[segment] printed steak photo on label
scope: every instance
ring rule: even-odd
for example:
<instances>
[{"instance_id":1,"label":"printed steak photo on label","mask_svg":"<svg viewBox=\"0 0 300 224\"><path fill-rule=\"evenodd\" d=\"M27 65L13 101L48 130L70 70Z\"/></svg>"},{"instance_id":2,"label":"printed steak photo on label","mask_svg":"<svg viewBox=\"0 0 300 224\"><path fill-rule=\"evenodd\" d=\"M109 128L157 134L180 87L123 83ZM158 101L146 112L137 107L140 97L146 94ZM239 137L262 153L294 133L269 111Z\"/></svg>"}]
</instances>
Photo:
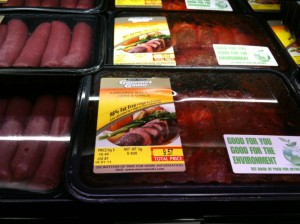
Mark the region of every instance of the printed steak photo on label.
<instances>
[{"instance_id":1,"label":"printed steak photo on label","mask_svg":"<svg viewBox=\"0 0 300 224\"><path fill-rule=\"evenodd\" d=\"M130 39L125 41L121 44L121 48L118 49L130 53L143 53L156 52L160 52L164 51L169 48L172 44L170 35L167 35L160 32L154 32L152 33L144 34Z\"/></svg>"},{"instance_id":2,"label":"printed steak photo on label","mask_svg":"<svg viewBox=\"0 0 300 224\"><path fill-rule=\"evenodd\" d=\"M108 130L104 132L104 134L99 136L98 140L106 139L114 144L121 146L138 146L159 145L168 143L178 135L178 130L175 113L167 111L166 109L160 106L153 106L137 112L122 119L116 122L106 129Z\"/></svg>"}]
</instances>

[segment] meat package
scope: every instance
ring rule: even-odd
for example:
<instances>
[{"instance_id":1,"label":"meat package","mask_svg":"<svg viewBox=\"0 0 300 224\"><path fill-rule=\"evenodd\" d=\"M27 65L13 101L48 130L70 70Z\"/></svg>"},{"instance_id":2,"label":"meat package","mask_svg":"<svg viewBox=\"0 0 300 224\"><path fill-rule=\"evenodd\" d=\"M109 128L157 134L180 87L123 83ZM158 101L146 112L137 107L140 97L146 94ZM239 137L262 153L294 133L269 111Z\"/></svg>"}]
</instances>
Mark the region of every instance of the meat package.
<instances>
[{"instance_id":1,"label":"meat package","mask_svg":"<svg viewBox=\"0 0 300 224\"><path fill-rule=\"evenodd\" d=\"M154 1L150 3L145 3L141 5L137 4L137 1L128 1L124 2L120 1L108 1L108 5L109 9L116 10L125 9L123 8L130 9L146 9L157 10L178 11L182 11L205 10L214 10L225 11L223 10L230 11L242 11L245 7L242 2L229 0L230 1L216 1L211 3L195 2L190 2L191 6L186 3L188 1L182 0L162 0L161 2L157 1Z\"/></svg>"},{"instance_id":2,"label":"meat package","mask_svg":"<svg viewBox=\"0 0 300 224\"><path fill-rule=\"evenodd\" d=\"M176 67L188 67L192 68L199 67L221 67L225 68L232 67L272 69L278 71L288 74L294 66L289 56L284 53L282 48L274 38L273 34L269 30L264 28L265 22L249 15L235 13L213 12L197 12L183 13L179 12L173 13L147 13L119 12L112 15L110 19L111 24L115 24L115 30L111 28L109 32L114 32L118 31L118 26L123 24L116 24L123 18L151 18L165 17L169 27L170 44L160 51L160 55L167 54L170 47L174 49L174 61L176 61ZM267 48L270 52L276 63L270 65L269 55L266 63L250 62L253 53L249 53L246 58L242 57L243 52L235 52L237 47L241 46L248 49L253 48L254 53L257 47ZM141 41L137 42L137 47L144 45L144 51L127 51L128 57L135 53L145 53L154 54L158 52L154 49L150 48L152 43L141 40L143 33L138 37ZM114 65L119 65L116 62L120 53L119 45L114 41L114 52L110 51L109 56L108 64L114 63ZM136 61L134 65L153 65L158 66L158 62L139 64ZM258 55L254 55L259 61L264 60L262 56L260 59ZM129 61L126 65L133 65L134 62ZM228 50L218 50L220 46ZM133 41L134 37L128 41ZM135 44L131 42L130 46ZM121 56L125 57L123 52ZM163 31L157 30L158 33ZM127 49L125 45L124 51ZM121 65L125 65L124 61Z\"/></svg>"},{"instance_id":3,"label":"meat package","mask_svg":"<svg viewBox=\"0 0 300 224\"><path fill-rule=\"evenodd\" d=\"M71 130L73 126L73 118L75 111L77 88L79 88L79 79L72 80L68 79L51 80L45 76L43 80L36 77L28 77L25 80L18 76L11 75L1 80L2 87L0 99L0 192L6 191L6 194L1 194L0 198L24 196L29 196L29 192L43 195L61 190L63 173L66 154L68 150ZM11 94L8 90L14 82L16 91ZM56 85L68 83L69 87L64 90ZM39 86L34 86L35 92L30 91L30 84ZM53 88L57 88L53 92Z\"/></svg>"},{"instance_id":4,"label":"meat package","mask_svg":"<svg viewBox=\"0 0 300 224\"><path fill-rule=\"evenodd\" d=\"M84 13L97 13L103 10L105 6L103 0L9 0L5 3L0 3L0 11L29 11L27 10L34 11L38 11L57 12L61 12Z\"/></svg>"},{"instance_id":5,"label":"meat package","mask_svg":"<svg viewBox=\"0 0 300 224\"><path fill-rule=\"evenodd\" d=\"M42 16L37 17L33 15L25 16L5 16L4 20L0 25L0 70L4 70L11 69L23 72L27 70L34 71L53 71L57 70L64 71L71 71L77 73L83 70L87 71L98 69L101 65L101 45L101 36L96 32L95 27L101 29L98 19L92 15L85 18L76 18L68 16L58 16L54 18L50 15ZM100 47L98 49L92 46Z\"/></svg>"},{"instance_id":6,"label":"meat package","mask_svg":"<svg viewBox=\"0 0 300 224\"><path fill-rule=\"evenodd\" d=\"M68 161L68 168L66 176L67 186L71 194L82 201L95 201L99 202L137 200L146 201L182 200L184 194L184 201L199 200L212 196L213 200L218 196L233 197L241 194L244 198L252 194L262 197L273 193L282 195L299 193L299 173L251 173L235 172L225 142L225 135L287 136L294 137L299 136L300 112L298 95L283 74L270 71L261 72L238 70L229 71L225 70L161 70L145 69L141 71L128 68L119 69L107 68L92 77L85 77L86 86L83 100L78 113L81 127L80 131L75 131L72 153ZM100 113L101 94L105 94L104 90L99 94L100 86L105 78L120 78L120 80L130 80L134 83L140 76L141 80L148 78L169 78L171 85L175 108L176 120L149 120L141 126L136 127L136 117L143 117L150 111L162 110L159 105L142 110L128 115L107 128L106 135L100 137L107 137L108 141L103 141L102 145L95 146L95 138L98 134L99 122L106 117ZM172 172L148 171L138 172L139 169L127 171L102 173L95 170L96 152L104 155L103 160L112 159L109 155L121 147L129 155L136 156L141 152L143 146L149 145L153 150L177 138L179 133L181 141L185 166L185 171ZM241 159L236 157L235 162L239 164L256 159L251 157ZM161 152L165 155L171 150L168 144ZM269 164L276 162L263 157L259 158ZM114 116L119 111L112 109L109 116ZM110 168L119 167L117 164L111 164ZM285 137L281 137L281 141L287 141ZM117 90L113 89L111 93L116 94ZM236 146L237 151L243 149ZM97 125L97 113L99 117ZM127 151L131 147L132 151Z\"/></svg>"}]
</instances>

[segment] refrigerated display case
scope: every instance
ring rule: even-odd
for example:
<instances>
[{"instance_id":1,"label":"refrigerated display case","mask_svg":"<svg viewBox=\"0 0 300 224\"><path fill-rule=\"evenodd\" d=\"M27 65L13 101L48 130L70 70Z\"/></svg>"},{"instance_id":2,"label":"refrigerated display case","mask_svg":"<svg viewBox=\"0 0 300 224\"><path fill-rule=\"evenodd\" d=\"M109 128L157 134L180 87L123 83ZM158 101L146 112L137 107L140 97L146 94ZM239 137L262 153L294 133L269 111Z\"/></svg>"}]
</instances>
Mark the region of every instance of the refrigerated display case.
<instances>
[{"instance_id":1,"label":"refrigerated display case","mask_svg":"<svg viewBox=\"0 0 300 224\"><path fill-rule=\"evenodd\" d=\"M191 0L184 7L177 8L179 1L152 1L157 6L148 8L133 7L126 0L126 5L116 6L113 1L96 1L95 8L85 10L45 7L0 7L0 11L4 16L2 24L6 25L12 19L21 19L29 28L29 37L40 23L57 21L66 22L72 36L76 22L87 22L93 30L89 64L76 68L63 67L57 68L34 66L9 67L0 68L1 99L11 100L15 96L23 96L34 105L40 96L51 94L57 101L61 95L69 95L74 101L72 129L61 136L40 133L38 125L34 129L39 132L36 144L50 145L53 138L65 137L67 148L55 187L37 189L31 186L32 179L2 181L0 185L0 223L80 223L95 219L99 222L116 224L129 223L164 223L215 224L298 223L300 215L297 205L300 201L298 160L299 120L299 77L298 67L268 25L269 12L256 12L249 9L247 1L211 1L207 2L223 5L229 3L232 9L219 11L211 8L191 8ZM262 64L221 64L218 60L223 51L217 47L226 47L226 52L232 55L242 53L232 49L243 45L267 48L278 65ZM153 18L164 18L153 26L167 26L169 30L161 36L141 35L147 29L151 35L154 29L139 24L138 28L131 24L134 19ZM112 84L116 81L140 81L157 83L154 89L125 91ZM115 40L131 41L138 36L140 43L131 42L130 51L122 49L118 61L125 57L125 64L115 63L116 45L124 47L123 42L116 43ZM49 173L42 184L49 187L47 180L60 162L44 147L49 162L45 169ZM172 41L173 64L163 65L157 62L167 58L162 45L166 44L168 34ZM18 146L31 141L24 132L10 143ZM138 59L150 56L156 59L155 63L140 63ZM163 120L153 122L150 111L156 111L155 116L165 115ZM236 147L231 139L249 141L246 145ZM119 134L114 133L128 125L134 125ZM267 139L268 148L260 144L262 138ZM266 60L265 55L256 54L256 59ZM2 134L0 144L9 139ZM139 55L136 59L127 60L134 54ZM48 126L53 126L55 119L54 115ZM26 112L22 107L16 114L21 114ZM114 148L119 150L115 156L111 152ZM26 157L21 156L18 162L23 163ZM23 129L31 119L28 115ZM140 120L149 122L136 126ZM161 88L168 93L161 96ZM281 13L276 13L276 19L281 17ZM112 165L108 167L105 161L110 161ZM125 22L123 18L135 18ZM232 37L237 42L229 42ZM254 161L261 163L248 165ZM165 41L152 41L161 38ZM136 95L141 101L135 101ZM44 111L49 114L51 108ZM159 49L160 53L152 52ZM80 46L74 44L74 49Z\"/></svg>"}]
</instances>

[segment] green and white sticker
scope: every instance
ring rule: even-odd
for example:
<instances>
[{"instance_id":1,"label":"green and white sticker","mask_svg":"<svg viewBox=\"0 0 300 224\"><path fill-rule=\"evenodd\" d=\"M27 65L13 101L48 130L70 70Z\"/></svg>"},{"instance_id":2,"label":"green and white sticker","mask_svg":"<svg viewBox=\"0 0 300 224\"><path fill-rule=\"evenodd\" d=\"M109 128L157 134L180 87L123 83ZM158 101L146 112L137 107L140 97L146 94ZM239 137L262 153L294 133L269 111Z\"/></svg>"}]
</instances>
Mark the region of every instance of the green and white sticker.
<instances>
[{"instance_id":1,"label":"green and white sticker","mask_svg":"<svg viewBox=\"0 0 300 224\"><path fill-rule=\"evenodd\" d=\"M213 44L213 46L217 59L219 65L242 65L265 66L278 66L278 65L274 57L268 47L259 46L237 45L215 44Z\"/></svg>"},{"instance_id":2,"label":"green and white sticker","mask_svg":"<svg viewBox=\"0 0 300 224\"><path fill-rule=\"evenodd\" d=\"M233 11L230 4L227 0L187 0L185 1L187 9L208 10L223 11Z\"/></svg>"},{"instance_id":3,"label":"green and white sticker","mask_svg":"<svg viewBox=\"0 0 300 224\"><path fill-rule=\"evenodd\" d=\"M231 135L224 135L224 138L229 156L232 167L234 173L247 174L300 174L300 136L277 136L255 135Z\"/></svg>"}]
</instances>

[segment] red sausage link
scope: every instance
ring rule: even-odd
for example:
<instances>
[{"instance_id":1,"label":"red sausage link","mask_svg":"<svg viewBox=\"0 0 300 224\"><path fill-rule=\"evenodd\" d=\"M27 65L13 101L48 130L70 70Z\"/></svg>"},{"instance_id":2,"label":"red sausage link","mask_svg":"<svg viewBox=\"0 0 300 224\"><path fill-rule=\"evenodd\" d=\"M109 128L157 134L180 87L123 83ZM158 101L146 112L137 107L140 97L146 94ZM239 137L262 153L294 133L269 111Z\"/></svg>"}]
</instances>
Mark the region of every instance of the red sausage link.
<instances>
[{"instance_id":1,"label":"red sausage link","mask_svg":"<svg viewBox=\"0 0 300 224\"><path fill-rule=\"evenodd\" d=\"M49 39L42 59L41 66L44 67L59 67L60 63L60 61L63 57L67 55L71 40L71 31L67 24L63 22L57 21L53 21Z\"/></svg>"},{"instance_id":2,"label":"red sausage link","mask_svg":"<svg viewBox=\"0 0 300 224\"><path fill-rule=\"evenodd\" d=\"M78 0L78 2L76 8L81 9L90 9L94 7L94 0Z\"/></svg>"},{"instance_id":3,"label":"red sausage link","mask_svg":"<svg viewBox=\"0 0 300 224\"><path fill-rule=\"evenodd\" d=\"M61 0L61 7L66 8L76 8L77 2L77 0Z\"/></svg>"},{"instance_id":4,"label":"red sausage link","mask_svg":"<svg viewBox=\"0 0 300 224\"><path fill-rule=\"evenodd\" d=\"M61 63L61 67L76 68L87 66L90 61L91 56L92 40L92 30L91 26L84 22L80 22L75 25L73 32L72 40L68 54L66 57L62 58Z\"/></svg>"},{"instance_id":5,"label":"red sausage link","mask_svg":"<svg viewBox=\"0 0 300 224\"><path fill-rule=\"evenodd\" d=\"M59 7L60 5L60 0L43 0L41 4L42 7Z\"/></svg>"},{"instance_id":6,"label":"red sausage link","mask_svg":"<svg viewBox=\"0 0 300 224\"><path fill-rule=\"evenodd\" d=\"M0 67L7 67L11 66L19 55L23 48L28 37L28 29L26 24L20 20L18 19L13 19L8 22L8 29L7 33L6 38L0 49Z\"/></svg>"},{"instance_id":7,"label":"red sausage link","mask_svg":"<svg viewBox=\"0 0 300 224\"><path fill-rule=\"evenodd\" d=\"M32 187L42 190L48 190L53 189L58 186L61 180L62 173L65 157L66 152L68 147L68 141L64 140L60 141L49 141L47 145L43 159L31 183ZM51 127L50 136L53 137L66 137L70 136L70 131L71 129L74 110L74 100L70 97L65 96L61 96L57 98L57 99L55 116Z\"/></svg>"},{"instance_id":8,"label":"red sausage link","mask_svg":"<svg viewBox=\"0 0 300 224\"><path fill-rule=\"evenodd\" d=\"M20 97L15 97L9 101L6 114L3 121L3 124L0 130L0 137L17 136L21 136L25 128L25 125L29 114L31 113L32 105L30 101ZM0 140L0 180L11 181L11 175L10 164L17 149L18 141L14 140Z\"/></svg>"},{"instance_id":9,"label":"red sausage link","mask_svg":"<svg viewBox=\"0 0 300 224\"><path fill-rule=\"evenodd\" d=\"M47 22L44 22L37 27L27 41L21 53L14 64L14 66L19 67L39 67L41 62L42 57L46 48L51 29L51 24Z\"/></svg>"},{"instance_id":10,"label":"red sausage link","mask_svg":"<svg viewBox=\"0 0 300 224\"><path fill-rule=\"evenodd\" d=\"M7 31L8 27L7 29L7 25L3 24L1 24L0 27L0 47L1 47L5 40L6 39Z\"/></svg>"},{"instance_id":11,"label":"red sausage link","mask_svg":"<svg viewBox=\"0 0 300 224\"><path fill-rule=\"evenodd\" d=\"M25 1L26 0L8 0L7 3L2 4L3 7L10 7L23 6Z\"/></svg>"},{"instance_id":12,"label":"red sausage link","mask_svg":"<svg viewBox=\"0 0 300 224\"><path fill-rule=\"evenodd\" d=\"M39 165L44 154L46 143L45 141L35 139L31 139L33 140L24 141L20 143L11 164L11 168L14 180L22 181L33 177ZM24 136L29 137L35 137L46 136L49 134L55 108L55 98L50 95L43 95L38 98L35 104L32 112L29 118L24 134Z\"/></svg>"},{"instance_id":13,"label":"red sausage link","mask_svg":"<svg viewBox=\"0 0 300 224\"><path fill-rule=\"evenodd\" d=\"M30 7L37 7L41 6L41 1L43 0L25 0L25 6Z\"/></svg>"}]
</instances>

